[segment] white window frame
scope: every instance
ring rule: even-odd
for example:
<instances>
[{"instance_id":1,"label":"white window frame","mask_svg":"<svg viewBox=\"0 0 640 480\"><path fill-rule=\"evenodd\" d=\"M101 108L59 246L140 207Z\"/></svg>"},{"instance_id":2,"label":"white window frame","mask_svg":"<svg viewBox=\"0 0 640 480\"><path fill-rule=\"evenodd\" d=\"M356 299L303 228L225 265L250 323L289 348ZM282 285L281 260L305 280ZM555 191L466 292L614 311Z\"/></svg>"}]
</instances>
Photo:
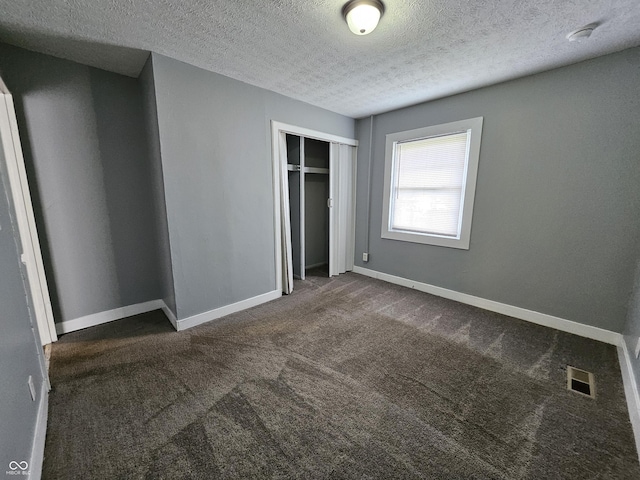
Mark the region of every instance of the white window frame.
<instances>
[{"instance_id":1,"label":"white window frame","mask_svg":"<svg viewBox=\"0 0 640 480\"><path fill-rule=\"evenodd\" d=\"M384 189L382 224L382 238L402 241L469 250L471 227L482 132L483 117L474 118L385 135L386 136ZM459 133L469 132L470 136L468 144L462 192L462 210L458 233L456 237L391 229L391 220L390 213L395 154L397 143Z\"/></svg>"}]
</instances>

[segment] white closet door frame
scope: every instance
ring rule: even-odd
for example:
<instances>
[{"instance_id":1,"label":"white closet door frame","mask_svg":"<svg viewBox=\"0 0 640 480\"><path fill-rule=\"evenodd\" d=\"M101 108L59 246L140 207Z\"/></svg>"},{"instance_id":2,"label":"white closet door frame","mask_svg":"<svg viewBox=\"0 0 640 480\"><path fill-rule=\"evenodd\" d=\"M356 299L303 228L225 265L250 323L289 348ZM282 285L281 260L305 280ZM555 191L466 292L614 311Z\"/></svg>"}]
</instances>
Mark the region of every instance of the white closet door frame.
<instances>
[{"instance_id":1,"label":"white closet door frame","mask_svg":"<svg viewBox=\"0 0 640 480\"><path fill-rule=\"evenodd\" d=\"M356 205L357 183L357 147L348 149L351 156L351 163L352 167L349 172L350 178L349 180L353 194L349 200L350 202L347 208L347 214L350 219L349 227L347 233L348 237L347 241L346 264L346 270L351 272L354 268L355 256L355 238L356 216Z\"/></svg>"},{"instance_id":2,"label":"white closet door frame","mask_svg":"<svg viewBox=\"0 0 640 480\"><path fill-rule=\"evenodd\" d=\"M340 144L339 147L339 156L337 168L338 172L337 184L338 190L338 218L339 224L337 244L338 248L338 273L342 273L346 272L346 257L348 248L347 235L348 229L350 225L348 215L349 197L344 195L352 192L348 188L348 184L351 178L350 172L351 164L348 157L348 152L349 146Z\"/></svg>"},{"instance_id":3,"label":"white closet door frame","mask_svg":"<svg viewBox=\"0 0 640 480\"><path fill-rule=\"evenodd\" d=\"M41 343L45 345L57 341L57 337L48 286L45 273L30 193L19 135L13 100L12 96L0 78L0 139L6 160L10 186L16 214L22 249L22 261L26 269L36 322Z\"/></svg>"},{"instance_id":4,"label":"white closet door frame","mask_svg":"<svg viewBox=\"0 0 640 480\"><path fill-rule=\"evenodd\" d=\"M339 222L339 204L337 201L337 192L339 189L339 165L338 161L340 153L340 144L335 142L330 143L329 166L329 224L329 276L331 277L340 274L338 266L340 253L336 245L338 241L340 225Z\"/></svg>"},{"instance_id":5,"label":"white closet door frame","mask_svg":"<svg viewBox=\"0 0 640 480\"><path fill-rule=\"evenodd\" d=\"M281 161L279 135L282 132L332 143L338 143L358 147L358 141L354 139L339 136L271 120L272 151L273 189L274 209L274 257L276 270L275 277L276 289L282 291L282 251L281 220L280 177Z\"/></svg>"},{"instance_id":6,"label":"white closet door frame","mask_svg":"<svg viewBox=\"0 0 640 480\"><path fill-rule=\"evenodd\" d=\"M286 294L290 294L293 290L293 270L291 228L288 179L287 158L286 134L282 132L279 136L279 154L283 156L279 163L280 167L280 190L278 193L280 196L280 207L279 212L281 216L281 223L280 228L282 237L281 276L282 286L281 290Z\"/></svg>"},{"instance_id":7,"label":"white closet door frame","mask_svg":"<svg viewBox=\"0 0 640 480\"><path fill-rule=\"evenodd\" d=\"M299 136L299 154L300 174L299 178L300 182L299 188L300 222L300 279L304 280L306 277L306 232L305 225L306 220L305 205L306 198L305 193L305 179L304 175L305 163L305 136Z\"/></svg>"}]
</instances>

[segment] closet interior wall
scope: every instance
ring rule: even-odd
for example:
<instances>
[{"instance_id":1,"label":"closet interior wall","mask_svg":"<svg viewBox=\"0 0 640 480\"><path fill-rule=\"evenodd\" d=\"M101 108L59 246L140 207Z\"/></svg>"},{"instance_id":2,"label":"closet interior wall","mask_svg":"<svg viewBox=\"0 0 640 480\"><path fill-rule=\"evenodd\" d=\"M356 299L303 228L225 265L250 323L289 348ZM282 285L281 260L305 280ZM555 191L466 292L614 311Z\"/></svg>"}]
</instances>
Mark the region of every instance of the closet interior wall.
<instances>
[{"instance_id":1,"label":"closet interior wall","mask_svg":"<svg viewBox=\"0 0 640 480\"><path fill-rule=\"evenodd\" d=\"M329 142L312 139L305 139L304 173L305 209L305 270L321 267L326 267L326 273L328 276L329 248L329 215L328 200L330 196L329 185Z\"/></svg>"}]
</instances>

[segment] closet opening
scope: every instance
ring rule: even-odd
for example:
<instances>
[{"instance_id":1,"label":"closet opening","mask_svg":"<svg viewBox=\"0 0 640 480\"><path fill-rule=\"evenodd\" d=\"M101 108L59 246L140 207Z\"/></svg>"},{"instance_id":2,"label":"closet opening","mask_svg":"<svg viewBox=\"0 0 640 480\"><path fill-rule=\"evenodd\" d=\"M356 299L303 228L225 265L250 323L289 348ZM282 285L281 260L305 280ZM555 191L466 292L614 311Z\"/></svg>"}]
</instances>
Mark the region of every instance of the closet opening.
<instances>
[{"instance_id":1,"label":"closet opening","mask_svg":"<svg viewBox=\"0 0 640 480\"><path fill-rule=\"evenodd\" d=\"M293 271L294 278L303 279L310 273L315 276L329 276L330 180L329 176L330 150L329 142L286 133L287 157L287 175L289 190L289 206Z\"/></svg>"},{"instance_id":2,"label":"closet opening","mask_svg":"<svg viewBox=\"0 0 640 480\"><path fill-rule=\"evenodd\" d=\"M293 292L293 278L305 279L307 275L330 277L353 269L355 237L355 178L357 141L272 121L272 137L276 217L276 249L275 253L277 287L287 294Z\"/></svg>"},{"instance_id":3,"label":"closet opening","mask_svg":"<svg viewBox=\"0 0 640 480\"><path fill-rule=\"evenodd\" d=\"M305 211L305 273L314 276L329 277L329 204L330 193L329 184L329 165L330 143L313 139L305 139L305 167L304 171Z\"/></svg>"}]
</instances>

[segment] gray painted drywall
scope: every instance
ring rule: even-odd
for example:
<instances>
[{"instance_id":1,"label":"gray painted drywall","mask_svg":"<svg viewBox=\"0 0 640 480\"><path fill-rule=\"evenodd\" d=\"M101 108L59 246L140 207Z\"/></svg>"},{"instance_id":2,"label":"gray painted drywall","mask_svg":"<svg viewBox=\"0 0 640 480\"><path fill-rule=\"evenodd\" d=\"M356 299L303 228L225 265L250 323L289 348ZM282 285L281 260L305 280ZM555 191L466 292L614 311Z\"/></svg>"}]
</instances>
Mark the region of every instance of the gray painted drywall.
<instances>
[{"instance_id":1,"label":"gray painted drywall","mask_svg":"<svg viewBox=\"0 0 640 480\"><path fill-rule=\"evenodd\" d=\"M143 108L140 85L135 80L96 69L90 69L91 88L97 129L98 142L109 220L109 226L118 284L119 306L130 305L160 298L161 278L159 264L158 237L155 227L155 205L152 163L148 152L143 117Z\"/></svg>"},{"instance_id":2,"label":"gray painted drywall","mask_svg":"<svg viewBox=\"0 0 640 480\"><path fill-rule=\"evenodd\" d=\"M39 404L42 400L42 386L44 379L40 363L42 352L39 338L34 328L34 322L30 315L30 300L24 280L26 276L19 259L20 245L8 180L5 159L0 147L0 272L0 305L2 305L2 332L0 336L0 413L0 471L9 470L10 461L30 462ZM28 385L28 376L32 376L36 392L36 400L32 401Z\"/></svg>"},{"instance_id":3,"label":"gray painted drywall","mask_svg":"<svg viewBox=\"0 0 640 480\"><path fill-rule=\"evenodd\" d=\"M181 319L275 290L274 225L270 119L342 136L353 137L355 125L353 120L214 73L203 70L157 54L152 54L169 234L178 318Z\"/></svg>"},{"instance_id":4,"label":"gray painted drywall","mask_svg":"<svg viewBox=\"0 0 640 480\"><path fill-rule=\"evenodd\" d=\"M307 268L321 264L328 264L329 258L329 210L327 206L327 200L329 197L329 174L315 174L305 173L305 264Z\"/></svg>"},{"instance_id":5,"label":"gray painted drywall","mask_svg":"<svg viewBox=\"0 0 640 480\"><path fill-rule=\"evenodd\" d=\"M160 283L161 297L169 309L176 315L176 309L174 285L166 210L165 196L162 167L155 88L151 55L150 55L139 77L139 81L142 93L143 110L147 144L148 157L150 164L153 206L152 212L154 221L152 230L157 244L157 261L160 274L158 279Z\"/></svg>"},{"instance_id":6,"label":"gray painted drywall","mask_svg":"<svg viewBox=\"0 0 640 480\"><path fill-rule=\"evenodd\" d=\"M160 298L156 237L152 227L153 203L150 168L145 135L140 89L137 80L9 46L0 45L0 64L6 84L14 96L28 174L34 198L34 205L56 321L64 321L132 304Z\"/></svg>"},{"instance_id":7,"label":"gray painted drywall","mask_svg":"<svg viewBox=\"0 0 640 480\"><path fill-rule=\"evenodd\" d=\"M306 267L329 263L329 212L326 201L329 197L329 174L305 173L305 263ZM305 139L305 167L329 168L329 151L330 143L313 139Z\"/></svg>"},{"instance_id":8,"label":"gray painted drywall","mask_svg":"<svg viewBox=\"0 0 640 480\"><path fill-rule=\"evenodd\" d=\"M275 289L273 242L265 233L273 230L270 203L271 198L270 165L262 160L264 110L258 90L221 76L212 77L208 72L153 54L153 65L169 233L178 319L190 316L267 292Z\"/></svg>"},{"instance_id":9,"label":"gray painted drywall","mask_svg":"<svg viewBox=\"0 0 640 480\"><path fill-rule=\"evenodd\" d=\"M291 231L292 264L294 277L302 278L303 271L304 267L302 259L302 236L301 231L302 219L301 215L302 211L301 206L301 172L291 171L288 174L289 200L290 223Z\"/></svg>"},{"instance_id":10,"label":"gray painted drywall","mask_svg":"<svg viewBox=\"0 0 640 480\"><path fill-rule=\"evenodd\" d=\"M36 211L39 232L46 232L49 266L47 270L49 281L55 283L56 298L52 298L56 322L119 307L118 277L110 233L108 208L105 193L96 118L92 99L90 68L25 51L3 46L2 65L5 82L14 95L18 119L29 177L39 194L40 206Z\"/></svg>"},{"instance_id":11,"label":"gray painted drywall","mask_svg":"<svg viewBox=\"0 0 640 480\"><path fill-rule=\"evenodd\" d=\"M331 143L309 138L305 138L305 167L329 168L329 152L330 144Z\"/></svg>"},{"instance_id":12,"label":"gray painted drywall","mask_svg":"<svg viewBox=\"0 0 640 480\"><path fill-rule=\"evenodd\" d=\"M640 338L640 257L636 264L636 272L634 285L632 294L629 302L629 306L625 328L623 332L630 359L631 359L632 373L635 377L636 381L636 385L640 386L640 359L635 358L635 352L636 346Z\"/></svg>"},{"instance_id":13,"label":"gray painted drywall","mask_svg":"<svg viewBox=\"0 0 640 480\"><path fill-rule=\"evenodd\" d=\"M636 244L640 234L640 175L638 121L640 114L640 49L634 49L479 90L379 115L374 118L370 225L366 217L366 195L369 149L369 118L357 121L358 157L356 265L618 332L623 330L632 285ZM385 134L459 120L483 115L484 123L470 246L468 251L381 239L382 204ZM370 233L370 262L361 261L367 227Z\"/></svg>"},{"instance_id":14,"label":"gray painted drywall","mask_svg":"<svg viewBox=\"0 0 640 480\"><path fill-rule=\"evenodd\" d=\"M266 90L254 87L238 82L248 88L255 88L261 93L265 108L265 141L269 148L268 155L270 159L271 133L269 122L273 120L322 132L349 138L355 138L355 122L352 118L337 114L321 108Z\"/></svg>"},{"instance_id":15,"label":"gray painted drywall","mask_svg":"<svg viewBox=\"0 0 640 480\"><path fill-rule=\"evenodd\" d=\"M301 137L296 135L286 134L287 154L287 160L288 164L296 165L300 165L300 145Z\"/></svg>"}]
</instances>

